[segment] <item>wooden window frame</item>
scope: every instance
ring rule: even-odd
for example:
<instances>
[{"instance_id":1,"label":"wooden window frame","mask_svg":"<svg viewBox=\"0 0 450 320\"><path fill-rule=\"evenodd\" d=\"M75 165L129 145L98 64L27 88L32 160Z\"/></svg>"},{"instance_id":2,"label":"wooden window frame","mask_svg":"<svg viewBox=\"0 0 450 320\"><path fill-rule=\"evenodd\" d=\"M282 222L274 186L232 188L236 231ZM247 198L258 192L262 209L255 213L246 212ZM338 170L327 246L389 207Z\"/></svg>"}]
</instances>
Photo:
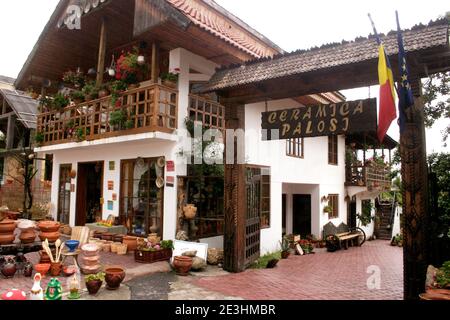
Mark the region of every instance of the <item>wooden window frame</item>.
<instances>
[{"instance_id":1,"label":"wooden window frame","mask_svg":"<svg viewBox=\"0 0 450 320\"><path fill-rule=\"evenodd\" d=\"M339 217L339 194L329 194L328 197L329 200L328 201L330 207L331 205L332 211L328 213L328 218L330 219L334 219Z\"/></svg>"},{"instance_id":2,"label":"wooden window frame","mask_svg":"<svg viewBox=\"0 0 450 320\"><path fill-rule=\"evenodd\" d=\"M293 157L303 159L304 157L304 138L294 138L286 140L286 155L290 157Z\"/></svg>"},{"instance_id":3,"label":"wooden window frame","mask_svg":"<svg viewBox=\"0 0 450 320\"><path fill-rule=\"evenodd\" d=\"M331 165L338 165L338 136L336 135L331 135L329 136L328 137L328 164Z\"/></svg>"}]
</instances>

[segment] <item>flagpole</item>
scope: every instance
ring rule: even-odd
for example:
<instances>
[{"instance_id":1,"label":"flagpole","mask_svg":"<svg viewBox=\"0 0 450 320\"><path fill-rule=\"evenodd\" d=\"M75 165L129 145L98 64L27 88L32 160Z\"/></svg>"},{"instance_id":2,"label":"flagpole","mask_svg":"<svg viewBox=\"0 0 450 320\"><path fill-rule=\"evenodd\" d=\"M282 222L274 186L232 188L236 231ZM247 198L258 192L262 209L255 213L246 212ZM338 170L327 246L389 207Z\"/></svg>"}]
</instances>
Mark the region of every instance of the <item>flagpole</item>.
<instances>
[{"instance_id":1,"label":"flagpole","mask_svg":"<svg viewBox=\"0 0 450 320\"><path fill-rule=\"evenodd\" d=\"M378 45L381 45L381 39L380 39L377 31L373 20L370 13L368 13L368 16L370 21L376 38Z\"/></svg>"}]
</instances>

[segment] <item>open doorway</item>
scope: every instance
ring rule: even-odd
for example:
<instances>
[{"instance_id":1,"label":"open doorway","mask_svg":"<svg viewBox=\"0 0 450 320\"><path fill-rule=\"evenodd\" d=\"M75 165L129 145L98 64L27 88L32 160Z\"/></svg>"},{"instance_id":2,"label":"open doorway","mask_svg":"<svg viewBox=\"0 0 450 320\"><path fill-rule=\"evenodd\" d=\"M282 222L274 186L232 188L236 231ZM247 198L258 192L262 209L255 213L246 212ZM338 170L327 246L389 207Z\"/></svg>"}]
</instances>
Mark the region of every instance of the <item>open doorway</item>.
<instances>
[{"instance_id":1,"label":"open doorway","mask_svg":"<svg viewBox=\"0 0 450 320\"><path fill-rule=\"evenodd\" d=\"M76 215L76 226L83 226L87 223L92 223L96 221L97 217L102 218L102 205L101 201L103 192L103 172L104 162L90 162L88 163L79 163L78 166L77 180Z\"/></svg>"},{"instance_id":2,"label":"open doorway","mask_svg":"<svg viewBox=\"0 0 450 320\"><path fill-rule=\"evenodd\" d=\"M311 234L311 195L307 194L293 194L293 233L298 234L302 236L302 238L310 234Z\"/></svg>"}]
</instances>

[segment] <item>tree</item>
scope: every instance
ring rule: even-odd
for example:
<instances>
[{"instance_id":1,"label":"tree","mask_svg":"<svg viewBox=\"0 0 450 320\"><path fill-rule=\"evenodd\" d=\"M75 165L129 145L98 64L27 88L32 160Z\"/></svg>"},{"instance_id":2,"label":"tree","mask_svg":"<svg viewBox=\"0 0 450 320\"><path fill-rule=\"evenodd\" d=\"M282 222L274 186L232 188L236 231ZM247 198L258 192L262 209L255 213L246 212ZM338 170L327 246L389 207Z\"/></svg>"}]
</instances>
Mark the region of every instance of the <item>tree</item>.
<instances>
[{"instance_id":1,"label":"tree","mask_svg":"<svg viewBox=\"0 0 450 320\"><path fill-rule=\"evenodd\" d=\"M450 71L445 73L438 73L431 76L423 83L423 95L425 106L424 112L425 114L425 125L428 127L432 127L437 120L443 118L450 118L450 100L448 96L450 92ZM450 133L450 125L449 123L443 132L443 141L445 146Z\"/></svg>"}]
</instances>

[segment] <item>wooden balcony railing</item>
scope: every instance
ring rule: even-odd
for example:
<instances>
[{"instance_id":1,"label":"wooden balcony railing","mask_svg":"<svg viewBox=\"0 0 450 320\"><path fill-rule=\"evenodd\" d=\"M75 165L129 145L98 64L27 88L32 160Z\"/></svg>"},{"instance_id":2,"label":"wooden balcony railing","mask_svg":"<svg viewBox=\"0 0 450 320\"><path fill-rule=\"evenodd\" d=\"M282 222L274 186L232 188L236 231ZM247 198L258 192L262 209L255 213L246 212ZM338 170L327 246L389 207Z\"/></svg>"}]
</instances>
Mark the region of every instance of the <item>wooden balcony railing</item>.
<instances>
[{"instance_id":1,"label":"wooden balcony railing","mask_svg":"<svg viewBox=\"0 0 450 320\"><path fill-rule=\"evenodd\" d=\"M353 165L347 164L346 169L346 186L359 186L366 187L370 190L376 189L381 191L390 190L391 185L391 181L389 177L390 171L389 167L377 164L371 163L373 164L359 165Z\"/></svg>"},{"instance_id":2,"label":"wooden balcony railing","mask_svg":"<svg viewBox=\"0 0 450 320\"><path fill-rule=\"evenodd\" d=\"M202 122L204 126L215 129L224 130L225 128L225 107L218 102L213 100L208 99L194 94L189 94L189 101L188 112L190 120Z\"/></svg>"},{"instance_id":3,"label":"wooden balcony railing","mask_svg":"<svg viewBox=\"0 0 450 320\"><path fill-rule=\"evenodd\" d=\"M43 146L83 140L89 141L99 139L148 132L160 132L171 133L177 128L178 102L178 90L155 84L147 86L129 90L120 95L116 103L112 105L112 97L110 96L67 107L61 110L42 113L37 116L37 131L43 134ZM110 125L111 114L117 111L122 111L124 121L118 125Z\"/></svg>"}]
</instances>

